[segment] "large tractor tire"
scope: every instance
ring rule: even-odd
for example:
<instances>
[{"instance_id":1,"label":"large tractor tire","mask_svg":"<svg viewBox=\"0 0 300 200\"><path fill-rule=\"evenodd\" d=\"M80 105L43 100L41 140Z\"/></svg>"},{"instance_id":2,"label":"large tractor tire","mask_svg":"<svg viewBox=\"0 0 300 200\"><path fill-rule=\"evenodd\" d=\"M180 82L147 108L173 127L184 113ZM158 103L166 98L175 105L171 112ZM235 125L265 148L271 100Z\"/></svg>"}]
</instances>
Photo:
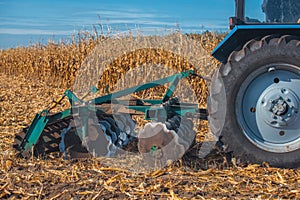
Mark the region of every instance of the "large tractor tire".
<instances>
[{"instance_id":1,"label":"large tractor tire","mask_svg":"<svg viewBox=\"0 0 300 200\"><path fill-rule=\"evenodd\" d=\"M300 46L299 37L288 35L279 37L274 35L270 35L260 39L254 39L245 44L241 50L232 52L226 63L221 65L218 71L215 75L211 85L209 109L210 113L209 119L212 132L219 136L225 150L231 153L237 158L243 162L261 163L266 162L275 167L295 168L300 166L300 58Z\"/></svg>"}]
</instances>

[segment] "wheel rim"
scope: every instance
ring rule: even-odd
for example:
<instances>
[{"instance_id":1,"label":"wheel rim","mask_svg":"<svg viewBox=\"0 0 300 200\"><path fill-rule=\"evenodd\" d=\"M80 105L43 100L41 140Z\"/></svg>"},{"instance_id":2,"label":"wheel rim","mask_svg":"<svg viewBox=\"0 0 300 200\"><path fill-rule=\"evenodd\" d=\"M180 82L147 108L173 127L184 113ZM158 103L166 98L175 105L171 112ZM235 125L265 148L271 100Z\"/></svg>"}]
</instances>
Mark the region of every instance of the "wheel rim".
<instances>
[{"instance_id":1,"label":"wheel rim","mask_svg":"<svg viewBox=\"0 0 300 200\"><path fill-rule=\"evenodd\" d=\"M274 64L259 68L250 74L242 84L238 92L236 103L236 114L238 122L242 129L244 134L253 144L266 151L278 153L282 153L294 151L300 148L300 115L298 112L300 108L300 79L299 68L295 66L287 64Z\"/></svg>"}]
</instances>

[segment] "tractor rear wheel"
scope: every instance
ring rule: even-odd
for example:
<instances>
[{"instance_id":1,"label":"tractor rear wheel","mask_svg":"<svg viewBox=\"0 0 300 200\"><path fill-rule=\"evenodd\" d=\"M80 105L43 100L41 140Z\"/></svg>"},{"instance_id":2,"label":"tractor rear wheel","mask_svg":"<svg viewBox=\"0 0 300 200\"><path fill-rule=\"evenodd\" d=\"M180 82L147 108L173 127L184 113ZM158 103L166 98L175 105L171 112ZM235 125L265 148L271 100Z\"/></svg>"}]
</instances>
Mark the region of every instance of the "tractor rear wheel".
<instances>
[{"instance_id":1,"label":"tractor rear wheel","mask_svg":"<svg viewBox=\"0 0 300 200\"><path fill-rule=\"evenodd\" d=\"M258 40L254 39L245 44L241 50L231 53L226 64L222 64L218 71L215 75L211 85L209 109L210 113L209 119L212 131L219 136L227 152L233 152L234 156L244 162L249 161L253 163L261 163L266 162L273 166L293 168L300 166L300 67L300 46L299 37L288 35L279 37L274 35L270 35Z\"/></svg>"}]
</instances>

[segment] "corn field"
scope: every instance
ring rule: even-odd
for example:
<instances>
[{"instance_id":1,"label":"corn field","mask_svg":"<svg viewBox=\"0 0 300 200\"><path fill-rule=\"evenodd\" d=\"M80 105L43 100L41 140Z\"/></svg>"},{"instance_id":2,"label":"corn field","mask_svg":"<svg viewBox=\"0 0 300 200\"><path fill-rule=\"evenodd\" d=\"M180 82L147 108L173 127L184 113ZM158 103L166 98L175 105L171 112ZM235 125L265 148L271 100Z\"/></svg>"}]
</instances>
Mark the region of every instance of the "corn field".
<instances>
[{"instance_id":1,"label":"corn field","mask_svg":"<svg viewBox=\"0 0 300 200\"><path fill-rule=\"evenodd\" d=\"M83 161L68 161L54 156L46 159L33 157L27 160L16 157L16 153L11 147L14 135L21 129L29 125L34 115L42 110L55 99L61 96L65 89L72 89L77 84L81 85L82 77L86 74L94 72L89 68L85 71L80 71L87 57L94 52L96 47L109 38L103 37L95 37L89 33L80 33L78 41L74 38L71 43L58 43L38 44L27 47L22 47L0 50L0 199L7 199L300 199L300 169L283 169L273 168L268 165L242 164L233 158L229 162L224 155L218 152L208 158L200 159L195 156L185 157L178 161L156 171L142 173L122 167L122 163L118 165L112 164L110 158L100 158ZM207 32L202 34L190 34L184 36L197 41L206 54L196 56L203 57L201 66L194 66L184 57L162 49L140 49L115 57L115 53L109 49L98 49L99 53L106 51L108 57L114 58L101 69L101 76L92 81L98 89L100 94L122 89L176 73L192 69L201 75L211 77L212 74L204 74L205 71L213 72L219 64L209 54L225 35ZM196 77L188 79L188 83L196 95L196 100L200 107L206 107L206 97L208 93L208 87L202 79ZM140 98L159 98L165 90L164 85L142 92L133 94ZM207 130L207 124L203 123L197 132L199 141ZM111 42L110 49L118 49L120 44ZM147 71L149 65L156 66L159 71ZM62 102L60 110L69 107L68 102ZM137 75L141 73L149 73L146 78ZM147 43L147 37L141 37ZM184 90L184 85L177 90ZM196 146L193 151L198 151ZM134 37L130 36L129 41Z\"/></svg>"}]
</instances>

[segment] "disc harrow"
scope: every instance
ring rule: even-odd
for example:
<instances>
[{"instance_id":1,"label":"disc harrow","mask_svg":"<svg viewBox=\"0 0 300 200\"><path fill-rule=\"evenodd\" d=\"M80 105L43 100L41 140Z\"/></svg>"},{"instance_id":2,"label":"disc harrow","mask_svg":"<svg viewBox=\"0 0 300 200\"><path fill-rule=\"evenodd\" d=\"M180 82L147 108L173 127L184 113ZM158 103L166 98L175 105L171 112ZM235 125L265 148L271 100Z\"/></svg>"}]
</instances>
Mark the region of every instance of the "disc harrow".
<instances>
[{"instance_id":1,"label":"disc harrow","mask_svg":"<svg viewBox=\"0 0 300 200\"><path fill-rule=\"evenodd\" d=\"M18 151L20 155L26 158L32 156L47 157L48 154L58 152L57 156L63 156L67 159L78 159L96 157L102 156L107 157L113 157L130 150L129 146L137 146L130 149L134 151L138 149L147 162L158 161L163 164L170 160L175 160L183 156L192 143L195 137L193 126L192 118L198 118L207 119L206 111L198 108L198 104L180 102L178 98L172 97L175 89L180 79L194 75L194 71L187 71L175 75L106 95L87 101L80 99L70 90L66 90L63 96L59 99L47 109L36 115L31 124L16 135L13 147ZM162 85L167 83L170 83L163 98L159 100L155 100L131 98L128 100L121 98L130 94ZM132 115L140 115L143 114L146 120L151 120L138 135L135 132L136 122L132 119ZM69 99L71 108L58 113L51 113L51 110L63 100L66 96ZM94 92L96 88L92 87L90 92Z\"/></svg>"}]
</instances>

